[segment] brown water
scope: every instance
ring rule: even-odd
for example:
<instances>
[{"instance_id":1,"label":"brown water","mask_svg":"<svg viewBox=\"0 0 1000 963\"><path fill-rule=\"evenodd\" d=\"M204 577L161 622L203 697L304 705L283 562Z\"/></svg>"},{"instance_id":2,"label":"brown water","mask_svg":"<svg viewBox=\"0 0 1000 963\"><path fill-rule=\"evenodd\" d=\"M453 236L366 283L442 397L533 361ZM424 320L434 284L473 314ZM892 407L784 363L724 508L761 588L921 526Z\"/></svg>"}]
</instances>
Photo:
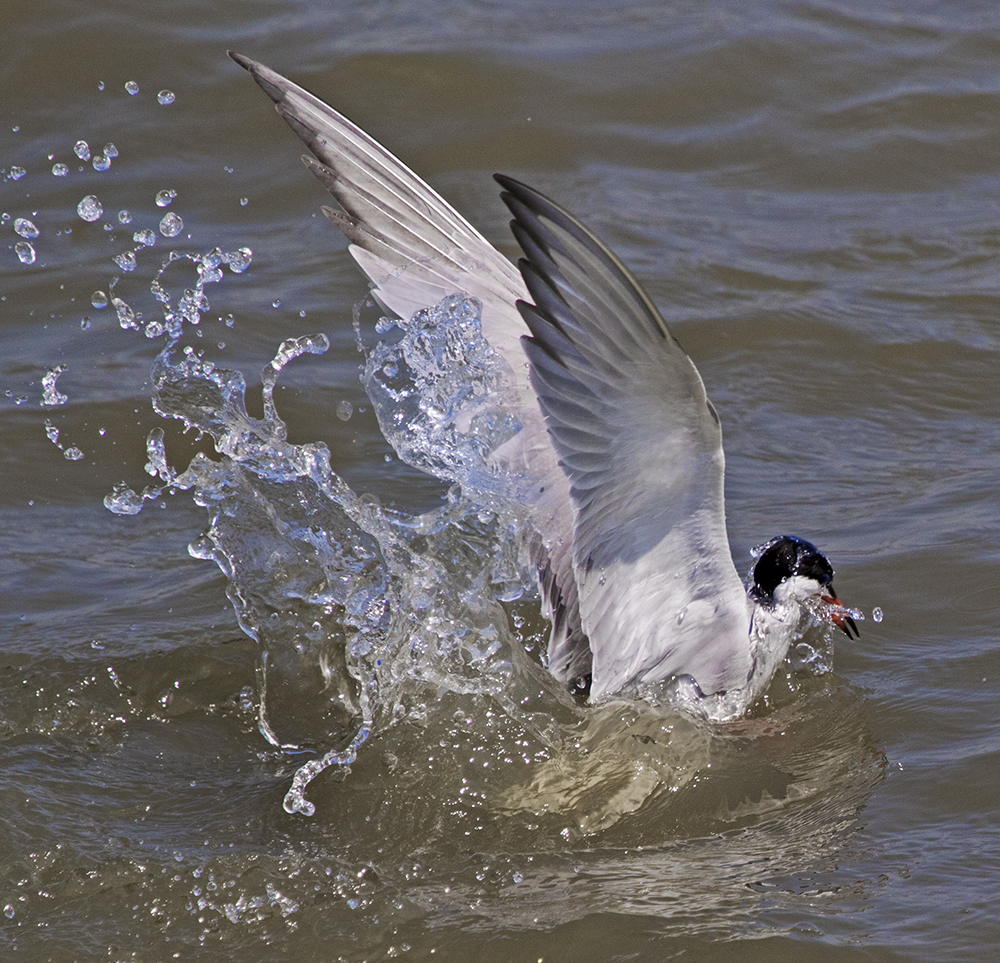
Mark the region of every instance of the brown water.
<instances>
[{"instance_id":1,"label":"brown water","mask_svg":"<svg viewBox=\"0 0 1000 963\"><path fill-rule=\"evenodd\" d=\"M45 1L5 9L0 96L0 363L0 557L0 955L17 960L664 960L993 960L1000 937L1000 693L998 540L1000 228L1000 13L984 4L760 3L368 3L76 4ZM834 562L840 596L866 613L860 642L838 641L833 675L781 677L751 719L715 730L629 702L580 715L560 703L522 646L542 630L532 601L499 606L468 592L481 531L439 538L439 605L501 645L482 665L443 666L440 678L400 685L395 725L382 719L350 768L327 770L306 789L316 815L288 815L281 803L307 753L280 753L258 731L260 647L239 630L220 569L187 553L209 519L187 491L150 500L134 518L109 513L102 500L121 481L142 490L148 431L164 426L169 463L183 469L197 444L150 410L150 367L160 346L89 303L117 275L116 292L138 305L167 252L254 249L251 269L205 289L212 304L191 344L248 378L250 412L262 414L257 375L284 339L325 332L331 350L290 363L274 396L295 445L323 441L346 484L410 514L442 505L443 486L397 460L381 436L359 381L352 312L365 284L318 209L325 195L296 160L300 147L226 49L265 60L341 108L430 181L507 253L515 253L490 173L504 170L548 192L594 227L639 275L700 370L725 426L730 537L741 570L752 546L784 530L815 540ZM319 743L344 722L310 689L276 692L271 724ZM169 211L183 217L183 232L138 253L135 272L112 262ZM241 534L245 560L278 548L274 532L250 519ZM79 140L119 150L103 173L72 154ZM14 218L35 223L34 264L18 261ZM43 376L60 365L65 405L43 406ZM75 206L88 193L101 198L104 217L86 224ZM488 672L512 662L506 698ZM161 189L178 192L168 209L153 203Z\"/></svg>"}]
</instances>

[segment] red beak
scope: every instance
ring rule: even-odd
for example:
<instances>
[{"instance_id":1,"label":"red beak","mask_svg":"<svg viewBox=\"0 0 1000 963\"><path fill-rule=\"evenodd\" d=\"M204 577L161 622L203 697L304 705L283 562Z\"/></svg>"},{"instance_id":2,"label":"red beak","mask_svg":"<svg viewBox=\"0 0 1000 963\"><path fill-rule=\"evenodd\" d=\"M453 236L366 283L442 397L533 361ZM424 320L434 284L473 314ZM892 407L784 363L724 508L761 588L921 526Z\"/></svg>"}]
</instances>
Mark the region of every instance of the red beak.
<instances>
[{"instance_id":1,"label":"red beak","mask_svg":"<svg viewBox=\"0 0 1000 963\"><path fill-rule=\"evenodd\" d=\"M860 634L854 619L848 615L841 614L837 609L842 610L846 608L836 595L833 592L831 584L830 589L831 594L822 596L822 600L837 608L829 613L832 622L850 638L854 639L859 638Z\"/></svg>"}]
</instances>

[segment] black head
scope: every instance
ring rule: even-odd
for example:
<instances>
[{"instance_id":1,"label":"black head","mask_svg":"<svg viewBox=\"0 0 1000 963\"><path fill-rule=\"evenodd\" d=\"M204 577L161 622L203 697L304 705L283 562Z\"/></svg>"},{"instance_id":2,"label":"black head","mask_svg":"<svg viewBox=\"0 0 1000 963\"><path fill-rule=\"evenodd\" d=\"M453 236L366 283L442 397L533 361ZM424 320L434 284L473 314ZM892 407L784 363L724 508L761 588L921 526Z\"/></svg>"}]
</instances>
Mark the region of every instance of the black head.
<instances>
[{"instance_id":1,"label":"black head","mask_svg":"<svg viewBox=\"0 0 1000 963\"><path fill-rule=\"evenodd\" d=\"M801 538L786 535L774 538L764 546L753 569L753 584L749 594L758 602L769 607L775 605L775 593L779 586L795 576L809 579L815 582L823 600L837 606L842 606L832 586L833 569L826 557L811 543ZM858 635L856 624L851 617L833 613L832 621L850 637Z\"/></svg>"},{"instance_id":2,"label":"black head","mask_svg":"<svg viewBox=\"0 0 1000 963\"><path fill-rule=\"evenodd\" d=\"M793 576L800 575L814 579L821 586L829 586L833 576L832 566L813 544L801 538L786 535L774 538L764 546L754 567L752 593L755 599L766 604L774 602L774 593L778 586Z\"/></svg>"}]
</instances>

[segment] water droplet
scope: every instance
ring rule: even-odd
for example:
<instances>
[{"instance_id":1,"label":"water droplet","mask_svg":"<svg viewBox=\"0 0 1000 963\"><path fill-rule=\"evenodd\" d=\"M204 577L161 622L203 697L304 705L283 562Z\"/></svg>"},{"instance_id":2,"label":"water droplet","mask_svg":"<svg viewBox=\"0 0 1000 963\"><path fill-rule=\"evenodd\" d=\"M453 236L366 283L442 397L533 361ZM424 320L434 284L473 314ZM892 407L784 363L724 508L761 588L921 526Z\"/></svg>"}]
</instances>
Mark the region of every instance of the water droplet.
<instances>
[{"instance_id":1,"label":"water droplet","mask_svg":"<svg viewBox=\"0 0 1000 963\"><path fill-rule=\"evenodd\" d=\"M109 158L116 158L118 155L118 150L114 143L109 142L104 148L104 154Z\"/></svg>"},{"instance_id":2,"label":"water droplet","mask_svg":"<svg viewBox=\"0 0 1000 963\"><path fill-rule=\"evenodd\" d=\"M228 255L228 262L230 269L233 273L242 273L246 271L250 265L252 258L252 249L246 247L242 247L235 253Z\"/></svg>"},{"instance_id":3,"label":"water droplet","mask_svg":"<svg viewBox=\"0 0 1000 963\"><path fill-rule=\"evenodd\" d=\"M249 203L249 199L246 197L242 197L240 200L240 204L242 207L246 207Z\"/></svg>"},{"instance_id":4,"label":"water droplet","mask_svg":"<svg viewBox=\"0 0 1000 963\"><path fill-rule=\"evenodd\" d=\"M62 163L55 163L52 168L52 175L59 177L63 177L67 176L69 169L67 165Z\"/></svg>"},{"instance_id":5,"label":"water droplet","mask_svg":"<svg viewBox=\"0 0 1000 963\"><path fill-rule=\"evenodd\" d=\"M155 198L155 202L158 207L168 207L178 194L175 190L165 189L158 192Z\"/></svg>"},{"instance_id":6,"label":"water droplet","mask_svg":"<svg viewBox=\"0 0 1000 963\"><path fill-rule=\"evenodd\" d=\"M118 255L113 258L114 262L125 272L131 272L135 270L137 263L134 251L127 251Z\"/></svg>"},{"instance_id":7,"label":"water droplet","mask_svg":"<svg viewBox=\"0 0 1000 963\"><path fill-rule=\"evenodd\" d=\"M13 918L15 915L15 911L14 907L10 904L6 904L3 909L4 916L8 918Z\"/></svg>"},{"instance_id":8,"label":"water droplet","mask_svg":"<svg viewBox=\"0 0 1000 963\"><path fill-rule=\"evenodd\" d=\"M280 298L275 298L272 303L272 308L276 308L280 307L281 303L281 302Z\"/></svg>"},{"instance_id":9,"label":"water droplet","mask_svg":"<svg viewBox=\"0 0 1000 963\"><path fill-rule=\"evenodd\" d=\"M97 290L92 294L91 301L92 306L97 309L103 309L107 307L108 303L108 297L102 290Z\"/></svg>"},{"instance_id":10,"label":"water droplet","mask_svg":"<svg viewBox=\"0 0 1000 963\"><path fill-rule=\"evenodd\" d=\"M93 159L92 164L95 170L100 171L105 171L111 168L111 159L102 153L94 156Z\"/></svg>"},{"instance_id":11,"label":"water droplet","mask_svg":"<svg viewBox=\"0 0 1000 963\"><path fill-rule=\"evenodd\" d=\"M17 218L14 222L14 230L20 236L29 239L36 238L40 232L33 222L25 218Z\"/></svg>"},{"instance_id":12,"label":"water droplet","mask_svg":"<svg viewBox=\"0 0 1000 963\"><path fill-rule=\"evenodd\" d=\"M143 497L132 490L123 482L115 486L112 492L104 498L104 504L107 509L119 515L137 515L143 507Z\"/></svg>"},{"instance_id":13,"label":"water droplet","mask_svg":"<svg viewBox=\"0 0 1000 963\"><path fill-rule=\"evenodd\" d=\"M169 105L174 103L175 99L174 93L168 90L161 90L158 95L158 102L162 105Z\"/></svg>"},{"instance_id":14,"label":"water droplet","mask_svg":"<svg viewBox=\"0 0 1000 963\"><path fill-rule=\"evenodd\" d=\"M118 212L117 218L120 223L124 225L130 224L132 220L132 215L127 209L123 209Z\"/></svg>"},{"instance_id":15,"label":"water droplet","mask_svg":"<svg viewBox=\"0 0 1000 963\"><path fill-rule=\"evenodd\" d=\"M11 215L5 212L0 215L0 222L5 223L9 222L11 219Z\"/></svg>"},{"instance_id":16,"label":"water droplet","mask_svg":"<svg viewBox=\"0 0 1000 963\"><path fill-rule=\"evenodd\" d=\"M80 218L86 221L91 222L97 221L103 215L103 208L95 195L87 195L77 204L77 211Z\"/></svg>"},{"instance_id":17,"label":"water droplet","mask_svg":"<svg viewBox=\"0 0 1000 963\"><path fill-rule=\"evenodd\" d=\"M66 369L66 365L60 365L45 374L42 379L43 391L43 398L41 404L44 406L58 406L66 404L68 397L57 390L56 383L59 377ZM56 438L58 435L58 430L56 430Z\"/></svg>"},{"instance_id":18,"label":"water droplet","mask_svg":"<svg viewBox=\"0 0 1000 963\"><path fill-rule=\"evenodd\" d=\"M27 264L31 264L35 262L36 258L36 253L32 245L27 241L22 241L15 244L15 252L22 263Z\"/></svg>"},{"instance_id":19,"label":"water droplet","mask_svg":"<svg viewBox=\"0 0 1000 963\"><path fill-rule=\"evenodd\" d=\"M98 83L98 87L99 91L103 91L105 89L105 85L103 81L99 81Z\"/></svg>"},{"instance_id":20,"label":"water droplet","mask_svg":"<svg viewBox=\"0 0 1000 963\"><path fill-rule=\"evenodd\" d=\"M13 165L10 169L8 176L11 180L19 180L24 177L26 173L26 169L19 166Z\"/></svg>"},{"instance_id":21,"label":"water droplet","mask_svg":"<svg viewBox=\"0 0 1000 963\"><path fill-rule=\"evenodd\" d=\"M135 313L127 303L121 299L113 297L112 302L118 316L120 326L124 329L136 329L138 326Z\"/></svg>"},{"instance_id":22,"label":"water droplet","mask_svg":"<svg viewBox=\"0 0 1000 963\"><path fill-rule=\"evenodd\" d=\"M872 614L872 618L874 622L879 623L883 620L883 610L879 607L874 607Z\"/></svg>"},{"instance_id":23,"label":"water droplet","mask_svg":"<svg viewBox=\"0 0 1000 963\"><path fill-rule=\"evenodd\" d=\"M133 233L133 241L138 244L148 247L155 245L156 241L156 236L155 232L149 229L148 229Z\"/></svg>"},{"instance_id":24,"label":"water droplet","mask_svg":"<svg viewBox=\"0 0 1000 963\"><path fill-rule=\"evenodd\" d=\"M78 158L85 161L90 159L91 155L90 149L88 143L84 140L79 140L74 147L74 152Z\"/></svg>"},{"instance_id":25,"label":"water droplet","mask_svg":"<svg viewBox=\"0 0 1000 963\"><path fill-rule=\"evenodd\" d=\"M91 325L91 321L88 317L84 317L80 323L81 329L85 331L90 329Z\"/></svg>"},{"instance_id":26,"label":"water droplet","mask_svg":"<svg viewBox=\"0 0 1000 963\"><path fill-rule=\"evenodd\" d=\"M351 402L347 400L341 400L337 406L336 410L336 414L339 419L345 422L349 420L353 413L353 406Z\"/></svg>"},{"instance_id":27,"label":"water droplet","mask_svg":"<svg viewBox=\"0 0 1000 963\"><path fill-rule=\"evenodd\" d=\"M139 92L139 85L134 81L130 81L125 84L125 88L128 93L133 96L137 95Z\"/></svg>"},{"instance_id":28,"label":"water droplet","mask_svg":"<svg viewBox=\"0 0 1000 963\"><path fill-rule=\"evenodd\" d=\"M172 212L165 215L161 220L159 226L160 233L166 237L174 237L178 235L183 228L183 219L178 215Z\"/></svg>"},{"instance_id":29,"label":"water droplet","mask_svg":"<svg viewBox=\"0 0 1000 963\"><path fill-rule=\"evenodd\" d=\"M84 457L83 452L77 447L73 446L64 450L64 457L68 460L75 461L80 460Z\"/></svg>"}]
</instances>

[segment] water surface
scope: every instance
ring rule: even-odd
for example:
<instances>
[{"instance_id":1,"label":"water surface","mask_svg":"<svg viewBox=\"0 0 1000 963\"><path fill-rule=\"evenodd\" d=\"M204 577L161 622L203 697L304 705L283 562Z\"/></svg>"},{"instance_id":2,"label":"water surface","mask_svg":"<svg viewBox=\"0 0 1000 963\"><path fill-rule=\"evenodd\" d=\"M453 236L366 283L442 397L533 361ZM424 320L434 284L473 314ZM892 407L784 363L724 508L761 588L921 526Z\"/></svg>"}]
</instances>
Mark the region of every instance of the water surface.
<instances>
[{"instance_id":1,"label":"water surface","mask_svg":"<svg viewBox=\"0 0 1000 963\"><path fill-rule=\"evenodd\" d=\"M0 944L9 959L58 960L433 959L986 960L994 956L1000 865L997 612L998 330L1000 21L980 5L820 3L598 4L173 4L150 8L45 2L9 13L0 79L0 384L2 566ZM561 702L535 661L544 628L531 599L495 602L480 556L498 543L491 521L465 516L412 549L441 570L429 605L440 642L472 628L453 649L417 652L389 707L350 767L324 771L305 791L315 815L288 814L282 804L298 766L352 733L353 709L316 695L318 679L278 666L270 725L303 752L279 751L260 733L260 646L241 630L220 568L187 552L211 522L188 490L151 499L137 516L113 515L102 502L116 485L160 485L145 472L149 431L163 427L168 463L179 470L212 444L153 412L152 364L163 342L121 328L113 307L93 308L92 292L109 290L155 317L149 284L169 252L254 251L249 269L204 287L211 306L185 342L246 379L249 415L264 418L258 376L286 339L325 334L330 350L297 358L281 370L274 398L291 446L328 445L335 474L379 511L414 514L447 508L447 486L401 462L382 437L361 383L353 313L365 283L317 208L327 199L298 161L299 145L225 48L268 62L342 109L427 178L507 254L516 254L490 174L500 169L547 191L598 231L639 275L700 370L725 427L729 534L741 570L753 545L786 530L815 540L834 562L840 596L867 613L860 642L837 641L833 674L783 674L750 719L715 729L625 701L583 715ZM276 527L241 512L239 552L264 593ZM105 172L73 153L77 141L118 150ZM114 263L145 229L157 234L129 273ZM166 274L175 302L197 277L186 260ZM45 407L43 377L57 368L65 404ZM284 607L277 638L294 646L299 628ZM103 216L85 223L76 205L93 193ZM173 238L158 227L170 211L185 225ZM38 237L14 233L17 217L32 221ZM30 242L36 259L23 264L14 245Z\"/></svg>"}]
</instances>

